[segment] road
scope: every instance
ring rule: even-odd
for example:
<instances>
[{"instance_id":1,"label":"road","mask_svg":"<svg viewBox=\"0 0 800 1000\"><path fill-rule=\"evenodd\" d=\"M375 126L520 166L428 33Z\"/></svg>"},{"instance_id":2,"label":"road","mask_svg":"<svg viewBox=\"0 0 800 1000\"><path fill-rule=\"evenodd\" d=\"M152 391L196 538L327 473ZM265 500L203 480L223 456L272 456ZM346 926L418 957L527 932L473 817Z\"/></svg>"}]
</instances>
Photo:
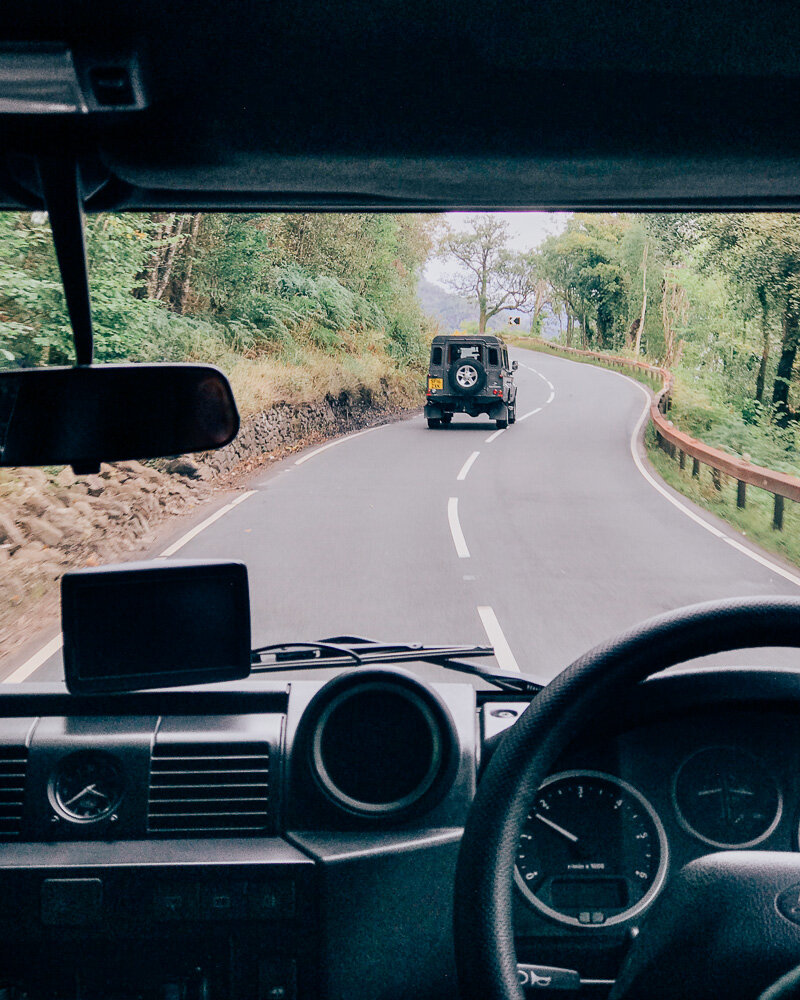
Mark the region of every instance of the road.
<instances>
[{"instance_id":1,"label":"road","mask_svg":"<svg viewBox=\"0 0 800 1000\"><path fill-rule=\"evenodd\" d=\"M800 593L800 577L763 554L757 562L736 534L662 484L631 445L648 401L641 386L610 371L518 349L518 423L498 434L492 422L457 416L449 429L429 430L421 417L371 429L290 458L255 477L237 503L186 541L187 530L203 526L208 511L180 524L167 551L182 558L231 558L246 561L250 576L253 641L259 644L348 633L389 640L486 644L488 635L498 649L499 666L546 681L588 648L647 617L693 602L739 595ZM58 650L33 670L30 649L23 658L3 666L6 679L51 680L63 675ZM799 654L787 650L728 655L724 662L797 664Z\"/></svg>"}]
</instances>

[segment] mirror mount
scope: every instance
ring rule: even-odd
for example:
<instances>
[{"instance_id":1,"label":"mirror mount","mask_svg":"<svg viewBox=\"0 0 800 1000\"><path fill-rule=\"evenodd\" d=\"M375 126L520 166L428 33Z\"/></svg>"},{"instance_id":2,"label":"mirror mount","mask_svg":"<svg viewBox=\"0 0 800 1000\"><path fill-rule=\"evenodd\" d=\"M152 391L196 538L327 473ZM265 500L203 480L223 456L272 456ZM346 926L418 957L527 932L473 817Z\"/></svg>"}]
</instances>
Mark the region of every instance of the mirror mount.
<instances>
[{"instance_id":1,"label":"mirror mount","mask_svg":"<svg viewBox=\"0 0 800 1000\"><path fill-rule=\"evenodd\" d=\"M93 359L93 332L84 221L83 199L77 161L71 156L39 157L38 170L43 198L48 214L76 351L76 365L90 366Z\"/></svg>"}]
</instances>

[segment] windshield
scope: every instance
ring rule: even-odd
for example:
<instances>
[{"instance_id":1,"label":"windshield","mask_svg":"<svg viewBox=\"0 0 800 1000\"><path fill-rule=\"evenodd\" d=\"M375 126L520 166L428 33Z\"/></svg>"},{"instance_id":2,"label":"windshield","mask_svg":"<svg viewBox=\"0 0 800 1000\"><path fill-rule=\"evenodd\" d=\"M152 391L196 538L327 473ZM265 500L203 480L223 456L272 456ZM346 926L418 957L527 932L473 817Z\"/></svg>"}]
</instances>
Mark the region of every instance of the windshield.
<instances>
[{"instance_id":1,"label":"windshield","mask_svg":"<svg viewBox=\"0 0 800 1000\"><path fill-rule=\"evenodd\" d=\"M800 217L791 214L703 215L493 213L471 214L97 214L86 220L97 361L204 361L220 366L229 377L243 418L238 438L220 451L101 466L99 474L77 475L70 467L0 470L0 680L34 682L61 679L58 581L67 570L136 559L236 559L249 569L253 646L355 637L394 643L494 646L487 668L546 682L585 650L647 617L690 603L737 595L798 593L800 585L800 464L796 447L800 395L796 359L800 331ZM0 368L70 365L75 357L46 214L0 213ZM795 664L794 652L765 650L724 657L727 663ZM430 662L410 667L432 680L456 676Z\"/></svg>"}]
</instances>

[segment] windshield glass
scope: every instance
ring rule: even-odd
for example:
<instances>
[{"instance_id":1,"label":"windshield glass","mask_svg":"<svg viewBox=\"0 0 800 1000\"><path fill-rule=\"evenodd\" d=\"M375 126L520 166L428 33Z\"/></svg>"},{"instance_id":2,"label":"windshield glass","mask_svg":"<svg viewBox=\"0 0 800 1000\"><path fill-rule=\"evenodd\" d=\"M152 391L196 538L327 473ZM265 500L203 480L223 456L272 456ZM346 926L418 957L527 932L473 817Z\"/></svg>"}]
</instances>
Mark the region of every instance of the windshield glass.
<instances>
[{"instance_id":1,"label":"windshield glass","mask_svg":"<svg viewBox=\"0 0 800 1000\"><path fill-rule=\"evenodd\" d=\"M800 333L800 216L787 214L695 215L484 213L478 215L105 213L86 220L97 361L202 361L220 366L230 379L243 419L238 439L220 451L103 465L98 474L77 474L69 467L0 470L0 680L34 682L63 678L57 582L69 570L137 559L236 559L249 567L253 646L354 637L397 643L495 646L484 667L546 682L586 649L652 615L694 602L739 595L797 593L800 586L800 465L796 445L800 402L796 358ZM74 351L46 213L0 213L0 369L73 364ZM795 652L765 650L724 657L726 663L795 664ZM425 677L455 679L441 666L412 664Z\"/></svg>"}]
</instances>

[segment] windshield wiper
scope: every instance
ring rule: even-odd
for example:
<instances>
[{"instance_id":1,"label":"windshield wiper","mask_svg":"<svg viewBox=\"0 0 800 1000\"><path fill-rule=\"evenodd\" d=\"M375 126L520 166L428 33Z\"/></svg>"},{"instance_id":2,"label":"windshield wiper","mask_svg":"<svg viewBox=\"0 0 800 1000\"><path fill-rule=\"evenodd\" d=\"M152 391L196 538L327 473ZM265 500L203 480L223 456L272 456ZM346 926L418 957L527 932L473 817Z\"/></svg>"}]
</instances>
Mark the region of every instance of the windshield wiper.
<instances>
[{"instance_id":1,"label":"windshield wiper","mask_svg":"<svg viewBox=\"0 0 800 1000\"><path fill-rule=\"evenodd\" d=\"M370 664L387 664L418 661L439 665L451 670L472 675L493 684L503 690L535 694L541 690L541 685L522 676L491 672L461 658L487 657L495 655L493 647L469 645L433 646L410 643L384 643L356 636L337 636L317 641L277 643L255 648L251 653L251 673L258 673L336 667L360 667Z\"/></svg>"}]
</instances>

